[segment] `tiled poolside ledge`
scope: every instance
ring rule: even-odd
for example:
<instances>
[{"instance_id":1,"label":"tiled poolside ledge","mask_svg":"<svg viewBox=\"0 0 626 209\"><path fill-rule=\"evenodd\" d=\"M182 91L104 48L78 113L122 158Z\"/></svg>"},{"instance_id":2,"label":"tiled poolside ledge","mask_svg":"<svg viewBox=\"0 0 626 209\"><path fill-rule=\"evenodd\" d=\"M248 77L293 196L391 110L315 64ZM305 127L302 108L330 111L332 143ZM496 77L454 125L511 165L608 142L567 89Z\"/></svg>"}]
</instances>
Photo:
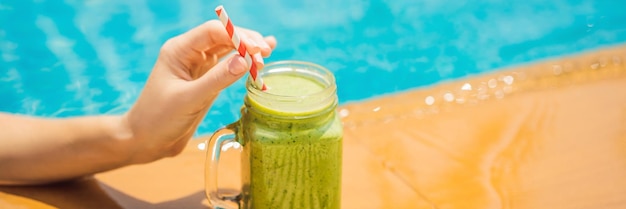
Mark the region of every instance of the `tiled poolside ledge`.
<instances>
[{"instance_id":1,"label":"tiled poolside ledge","mask_svg":"<svg viewBox=\"0 0 626 209\"><path fill-rule=\"evenodd\" d=\"M620 46L495 72L450 83L443 83L431 88L416 90L345 105L339 108L345 125L344 151L343 208L552 208L626 208L626 92L626 46ZM0 187L0 208L207 208L207 203L204 197L204 152L197 148L203 139L192 140L184 152L179 156L144 165L132 166L97 175L93 178L47 186L29 187ZM239 179L234 175L221 175L222 187L236 188ZM225 173L236 168L236 156L231 152L224 158L232 164L222 166Z\"/></svg>"}]
</instances>

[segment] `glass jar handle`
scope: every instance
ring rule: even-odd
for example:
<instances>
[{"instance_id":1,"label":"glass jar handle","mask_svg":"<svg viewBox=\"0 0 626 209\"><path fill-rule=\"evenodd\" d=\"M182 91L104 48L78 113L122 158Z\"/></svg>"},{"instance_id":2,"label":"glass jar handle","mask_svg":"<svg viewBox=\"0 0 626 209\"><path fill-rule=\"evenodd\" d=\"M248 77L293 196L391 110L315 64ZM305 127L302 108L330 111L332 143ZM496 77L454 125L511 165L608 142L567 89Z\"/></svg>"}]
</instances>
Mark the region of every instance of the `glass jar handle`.
<instances>
[{"instance_id":1,"label":"glass jar handle","mask_svg":"<svg viewBox=\"0 0 626 209\"><path fill-rule=\"evenodd\" d=\"M229 196L224 196L218 192L218 178L217 180L218 163L220 159L221 150L224 145L228 143L238 143L236 140L236 130L232 124L216 131L207 142L207 155L206 159L207 165L205 169L205 191L210 204L214 208L235 209L239 208L239 200L241 199L241 195Z\"/></svg>"}]
</instances>

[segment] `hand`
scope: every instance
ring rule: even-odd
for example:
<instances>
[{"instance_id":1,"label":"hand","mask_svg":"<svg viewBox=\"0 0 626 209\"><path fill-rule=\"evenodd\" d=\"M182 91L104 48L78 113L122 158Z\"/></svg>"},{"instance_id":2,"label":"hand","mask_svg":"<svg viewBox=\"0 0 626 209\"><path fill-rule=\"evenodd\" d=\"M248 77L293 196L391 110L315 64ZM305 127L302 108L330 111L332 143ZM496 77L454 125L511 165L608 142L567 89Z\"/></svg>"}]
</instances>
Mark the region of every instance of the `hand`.
<instances>
[{"instance_id":1,"label":"hand","mask_svg":"<svg viewBox=\"0 0 626 209\"><path fill-rule=\"evenodd\" d=\"M245 74L248 68L243 58L237 54L221 59L235 49L223 25L218 20L211 20L183 34L169 40L162 46L160 54L142 93L133 107L122 117L123 137L127 139L131 154L131 163L144 163L180 153L194 133L197 127L222 89L230 85ZM241 28L236 28L249 53L254 55L254 60L259 68L263 68L263 63L259 56L269 56L276 43L275 37L263 37L257 32Z\"/></svg>"}]
</instances>

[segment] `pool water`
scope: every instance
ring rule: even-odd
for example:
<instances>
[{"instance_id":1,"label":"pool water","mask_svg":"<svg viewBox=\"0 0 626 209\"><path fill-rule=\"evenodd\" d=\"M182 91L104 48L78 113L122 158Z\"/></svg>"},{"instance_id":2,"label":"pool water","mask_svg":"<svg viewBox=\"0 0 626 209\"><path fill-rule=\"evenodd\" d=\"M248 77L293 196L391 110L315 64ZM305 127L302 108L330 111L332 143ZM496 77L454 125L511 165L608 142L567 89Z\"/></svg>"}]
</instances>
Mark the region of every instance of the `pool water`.
<instances>
[{"instance_id":1,"label":"pool water","mask_svg":"<svg viewBox=\"0 0 626 209\"><path fill-rule=\"evenodd\" d=\"M329 68L337 77L339 99L342 104L359 101L408 90L427 87L437 83L493 71L504 68L600 48L626 42L626 1L558 0L551 1L533 0L504 2L495 0L469 1L443 0L403 1L381 0L366 1L354 0L329 0L210 1L188 0L173 1L71 0L62 1L25 0L21 1L0 1L0 111L50 117L122 113L129 109L139 94L152 68L160 47L167 39L210 19L216 19L213 9L223 3L235 23L277 37L280 45L266 62L295 59L314 62ZM222 93L199 128L198 135L206 134L237 119L245 90L243 79Z\"/></svg>"}]
</instances>

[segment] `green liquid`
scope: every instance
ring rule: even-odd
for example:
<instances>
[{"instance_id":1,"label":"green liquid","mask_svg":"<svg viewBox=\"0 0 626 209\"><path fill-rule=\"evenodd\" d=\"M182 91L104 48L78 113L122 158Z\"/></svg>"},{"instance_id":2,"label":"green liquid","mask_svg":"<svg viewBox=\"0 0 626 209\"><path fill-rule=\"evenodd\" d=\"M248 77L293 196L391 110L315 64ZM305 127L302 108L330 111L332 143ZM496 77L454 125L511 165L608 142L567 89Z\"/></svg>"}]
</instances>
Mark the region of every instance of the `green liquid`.
<instances>
[{"instance_id":1,"label":"green liquid","mask_svg":"<svg viewBox=\"0 0 626 209\"><path fill-rule=\"evenodd\" d=\"M321 108L316 116L303 119L288 118L295 113L280 112L280 108L261 105L248 97L246 101L247 109L242 116L243 154L244 208L261 209L279 209L283 208L298 209L309 209L322 208L329 209L340 208L341 179L342 125L332 106ZM268 93L279 95L306 95L321 91L325 88L316 81L292 74L274 74L263 78L269 88Z\"/></svg>"},{"instance_id":2,"label":"green liquid","mask_svg":"<svg viewBox=\"0 0 626 209\"><path fill-rule=\"evenodd\" d=\"M264 82L268 85L267 93L278 95L289 96L296 96L309 95L317 93L322 91L326 88L322 84L317 81L305 77L294 75L285 74L281 75L272 75L263 77Z\"/></svg>"}]
</instances>

